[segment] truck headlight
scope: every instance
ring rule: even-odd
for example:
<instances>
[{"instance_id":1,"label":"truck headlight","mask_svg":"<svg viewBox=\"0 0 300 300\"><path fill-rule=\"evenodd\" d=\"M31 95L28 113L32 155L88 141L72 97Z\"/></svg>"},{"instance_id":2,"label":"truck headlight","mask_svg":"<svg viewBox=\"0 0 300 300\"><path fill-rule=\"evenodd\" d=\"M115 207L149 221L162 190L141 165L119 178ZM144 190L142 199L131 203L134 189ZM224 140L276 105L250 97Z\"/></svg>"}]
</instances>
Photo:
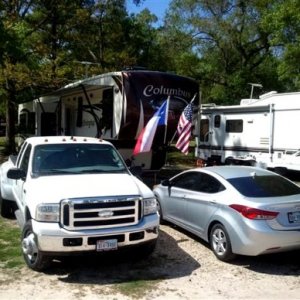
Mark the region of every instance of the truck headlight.
<instances>
[{"instance_id":1,"label":"truck headlight","mask_svg":"<svg viewBox=\"0 0 300 300\"><path fill-rule=\"evenodd\" d=\"M36 209L36 219L37 221L46 222L58 222L59 220L59 204L39 204Z\"/></svg>"},{"instance_id":2,"label":"truck headlight","mask_svg":"<svg viewBox=\"0 0 300 300\"><path fill-rule=\"evenodd\" d=\"M146 215L153 214L157 212L157 202L156 198L147 198L149 199L144 199L144 215Z\"/></svg>"}]
</instances>

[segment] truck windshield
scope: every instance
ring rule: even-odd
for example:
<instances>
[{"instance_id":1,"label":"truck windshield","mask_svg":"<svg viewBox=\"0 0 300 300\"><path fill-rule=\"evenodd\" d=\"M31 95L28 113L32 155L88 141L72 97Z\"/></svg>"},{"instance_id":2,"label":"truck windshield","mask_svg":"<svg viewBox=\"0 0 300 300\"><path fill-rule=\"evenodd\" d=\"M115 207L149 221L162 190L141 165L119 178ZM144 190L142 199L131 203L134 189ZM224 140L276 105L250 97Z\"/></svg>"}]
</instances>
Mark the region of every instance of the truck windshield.
<instances>
[{"instance_id":1,"label":"truck windshield","mask_svg":"<svg viewBox=\"0 0 300 300\"><path fill-rule=\"evenodd\" d=\"M76 144L48 144L36 146L34 153L32 170L34 175L40 176L41 175L68 174L95 173L112 173L127 172L127 169L118 153L111 145L95 144L82 144L78 143Z\"/></svg>"}]
</instances>

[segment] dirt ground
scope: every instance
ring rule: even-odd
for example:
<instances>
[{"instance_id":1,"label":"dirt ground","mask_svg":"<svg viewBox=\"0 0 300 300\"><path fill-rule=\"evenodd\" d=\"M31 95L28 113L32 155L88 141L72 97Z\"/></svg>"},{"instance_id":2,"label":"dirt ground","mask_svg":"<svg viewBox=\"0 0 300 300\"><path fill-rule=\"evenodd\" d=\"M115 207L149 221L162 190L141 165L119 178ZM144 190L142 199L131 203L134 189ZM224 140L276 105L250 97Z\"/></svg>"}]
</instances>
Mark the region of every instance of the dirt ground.
<instances>
[{"instance_id":1,"label":"dirt ground","mask_svg":"<svg viewBox=\"0 0 300 300\"><path fill-rule=\"evenodd\" d=\"M129 253L120 254L116 252L94 257L75 257L61 262L57 261L44 273L37 273L25 267L20 270L1 271L0 278L0 299L22 300L49 299L155 299L277 299L300 299L300 251L280 254L256 257L238 257L233 263L229 264L218 261L205 243L195 237L170 225L162 225L158 244L156 250L147 260L137 260Z\"/></svg>"}]
</instances>

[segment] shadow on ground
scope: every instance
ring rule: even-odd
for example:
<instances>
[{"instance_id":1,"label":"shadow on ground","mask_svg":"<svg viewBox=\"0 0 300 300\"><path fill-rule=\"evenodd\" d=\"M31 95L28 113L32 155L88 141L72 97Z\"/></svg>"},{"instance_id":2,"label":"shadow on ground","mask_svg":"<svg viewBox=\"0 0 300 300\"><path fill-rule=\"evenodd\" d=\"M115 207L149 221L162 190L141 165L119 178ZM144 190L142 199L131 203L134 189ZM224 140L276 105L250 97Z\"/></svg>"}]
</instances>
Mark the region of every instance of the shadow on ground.
<instances>
[{"instance_id":1,"label":"shadow on ground","mask_svg":"<svg viewBox=\"0 0 300 300\"><path fill-rule=\"evenodd\" d=\"M268 274L272 275L289 276L300 276L300 250L293 251L279 253L269 254L257 256L247 256L237 255L233 261L227 263L218 261L211 250L211 257L216 260L216 263L220 263L224 264L224 268L228 267L228 272L230 272L231 265L234 265L243 267L258 273ZM192 239L198 242L200 248L206 249L210 249L209 244L194 234L190 233L183 229L171 224L167 223L167 226L170 226L176 230L180 231L182 234L186 235L188 239ZM202 261L201 264L205 264L205 261Z\"/></svg>"},{"instance_id":2,"label":"shadow on ground","mask_svg":"<svg viewBox=\"0 0 300 300\"><path fill-rule=\"evenodd\" d=\"M138 259L134 251L127 251L103 253L98 255L84 256L77 256L64 258L60 261L55 261L49 269L44 273L58 275L58 279L64 282L70 283L93 284L107 284L120 283L145 280L159 280L189 276L195 270L202 266L192 257L178 246L177 241L165 232L161 231L155 251L147 259Z\"/></svg>"}]
</instances>

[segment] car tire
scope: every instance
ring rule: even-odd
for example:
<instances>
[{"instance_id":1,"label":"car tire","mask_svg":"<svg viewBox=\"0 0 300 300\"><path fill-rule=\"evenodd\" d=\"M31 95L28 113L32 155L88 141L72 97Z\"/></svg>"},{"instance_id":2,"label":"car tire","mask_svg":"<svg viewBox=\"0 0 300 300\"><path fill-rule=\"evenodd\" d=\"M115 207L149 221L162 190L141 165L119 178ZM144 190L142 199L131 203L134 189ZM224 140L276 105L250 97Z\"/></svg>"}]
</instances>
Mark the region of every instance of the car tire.
<instances>
[{"instance_id":1,"label":"car tire","mask_svg":"<svg viewBox=\"0 0 300 300\"><path fill-rule=\"evenodd\" d=\"M51 261L50 257L43 254L38 248L36 237L33 231L32 226L31 220L29 220L25 225L23 228L21 238L22 251L23 253L24 259L28 267L35 271L41 271L47 268Z\"/></svg>"},{"instance_id":2,"label":"car tire","mask_svg":"<svg viewBox=\"0 0 300 300\"><path fill-rule=\"evenodd\" d=\"M230 239L228 234L225 228L222 224L215 224L212 228L210 232L210 246L215 256L220 260L226 262L230 261L234 259L236 255L232 252L232 248Z\"/></svg>"},{"instance_id":3,"label":"car tire","mask_svg":"<svg viewBox=\"0 0 300 300\"><path fill-rule=\"evenodd\" d=\"M163 219L163 214L160 202L157 198L157 210L159 217L160 224L163 224L161 225L165 224L165 221Z\"/></svg>"}]
</instances>

